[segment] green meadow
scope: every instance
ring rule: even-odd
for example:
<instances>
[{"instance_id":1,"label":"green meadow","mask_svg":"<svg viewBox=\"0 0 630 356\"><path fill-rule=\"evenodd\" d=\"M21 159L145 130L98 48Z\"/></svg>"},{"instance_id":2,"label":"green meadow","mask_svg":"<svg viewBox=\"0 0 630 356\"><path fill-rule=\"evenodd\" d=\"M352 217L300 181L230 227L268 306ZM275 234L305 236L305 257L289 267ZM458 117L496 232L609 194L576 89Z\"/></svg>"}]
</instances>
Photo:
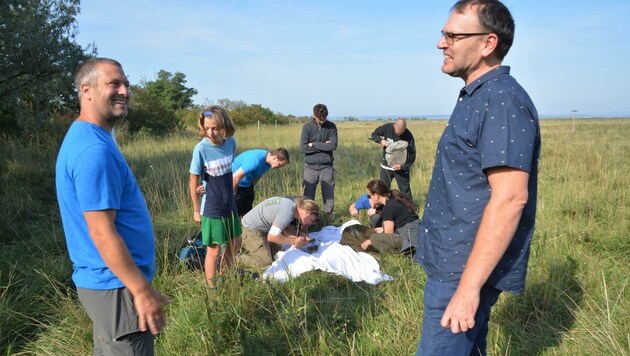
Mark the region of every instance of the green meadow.
<instances>
[{"instance_id":1,"label":"green meadow","mask_svg":"<svg viewBox=\"0 0 630 356\"><path fill-rule=\"evenodd\" d=\"M322 272L310 272L282 284L274 282L265 283L227 271L216 290L208 290L202 273L187 271L174 256L184 239L196 232L188 190L188 170L192 149L199 138L191 130L161 139L118 135L118 142L143 191L153 219L156 234L157 274L154 285L174 301L167 308L168 326L155 342L157 355L408 355L414 353L422 327L424 273L421 267L402 257L377 255L382 270L395 280L372 286ZM630 351L630 173L630 119L579 119L573 131L571 119L548 119L541 122L543 144L539 172L539 205L525 293L517 296L504 293L494 309L488 339L489 353L496 355L628 355ZM78 302L71 279L72 268L67 252L55 196L54 167L58 143L0 141L0 353L10 355L91 355L91 323ZM339 146L335 154L336 194L335 225L350 220L347 207L364 191L367 181L378 176L380 147L366 138L380 122L338 122ZM248 149L286 147L292 159L289 166L267 173L257 187L257 201L274 195L300 195L303 159L299 149L300 125L237 127L238 152ZM426 195L437 142L446 120L412 120L407 123L416 138L418 157L412 169L412 188L420 217Z\"/></svg>"}]
</instances>

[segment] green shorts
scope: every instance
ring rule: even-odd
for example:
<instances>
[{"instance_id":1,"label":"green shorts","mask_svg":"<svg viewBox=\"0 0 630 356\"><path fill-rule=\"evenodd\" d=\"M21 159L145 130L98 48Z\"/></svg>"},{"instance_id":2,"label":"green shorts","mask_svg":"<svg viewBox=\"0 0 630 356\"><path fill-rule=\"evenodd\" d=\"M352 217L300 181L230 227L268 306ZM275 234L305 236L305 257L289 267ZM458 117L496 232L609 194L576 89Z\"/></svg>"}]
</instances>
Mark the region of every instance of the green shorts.
<instances>
[{"instance_id":1,"label":"green shorts","mask_svg":"<svg viewBox=\"0 0 630 356\"><path fill-rule=\"evenodd\" d=\"M233 239L242 235L242 230L239 217L236 213L231 213L230 215L222 218L212 218L204 216L201 217L202 239L203 245L207 246L212 244L223 245Z\"/></svg>"}]
</instances>

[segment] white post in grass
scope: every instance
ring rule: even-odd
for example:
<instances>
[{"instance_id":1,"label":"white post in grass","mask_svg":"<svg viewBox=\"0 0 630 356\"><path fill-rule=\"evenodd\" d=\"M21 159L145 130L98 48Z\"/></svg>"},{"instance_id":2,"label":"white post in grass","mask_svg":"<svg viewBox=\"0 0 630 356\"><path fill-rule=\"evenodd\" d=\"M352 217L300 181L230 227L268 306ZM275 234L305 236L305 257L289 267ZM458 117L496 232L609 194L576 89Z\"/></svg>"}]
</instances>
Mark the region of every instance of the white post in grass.
<instances>
[{"instance_id":1,"label":"white post in grass","mask_svg":"<svg viewBox=\"0 0 630 356\"><path fill-rule=\"evenodd\" d=\"M573 109L572 111L573 115L572 126L572 132L575 132L575 124L576 114L577 110Z\"/></svg>"}]
</instances>

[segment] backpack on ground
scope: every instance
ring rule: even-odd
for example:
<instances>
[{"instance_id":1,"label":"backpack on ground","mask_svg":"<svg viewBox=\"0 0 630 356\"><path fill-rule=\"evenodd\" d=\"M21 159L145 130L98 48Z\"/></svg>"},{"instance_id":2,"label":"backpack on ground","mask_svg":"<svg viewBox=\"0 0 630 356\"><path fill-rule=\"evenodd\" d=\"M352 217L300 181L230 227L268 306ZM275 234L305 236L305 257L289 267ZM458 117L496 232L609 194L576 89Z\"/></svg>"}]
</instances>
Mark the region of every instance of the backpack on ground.
<instances>
[{"instance_id":1,"label":"backpack on ground","mask_svg":"<svg viewBox=\"0 0 630 356\"><path fill-rule=\"evenodd\" d=\"M204 266L206 254L206 246L203 245L201 232L200 232L184 240L178 252L177 256L180 261L185 264L188 269L193 270L204 270Z\"/></svg>"}]
</instances>

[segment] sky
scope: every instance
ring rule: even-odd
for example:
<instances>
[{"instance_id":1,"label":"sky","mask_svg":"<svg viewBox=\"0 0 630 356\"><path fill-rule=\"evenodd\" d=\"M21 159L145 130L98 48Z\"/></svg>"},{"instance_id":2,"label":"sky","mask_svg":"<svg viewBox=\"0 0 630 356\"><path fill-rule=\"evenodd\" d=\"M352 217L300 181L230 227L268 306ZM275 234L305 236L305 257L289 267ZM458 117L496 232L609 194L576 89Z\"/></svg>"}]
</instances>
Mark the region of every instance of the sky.
<instances>
[{"instance_id":1,"label":"sky","mask_svg":"<svg viewBox=\"0 0 630 356\"><path fill-rule=\"evenodd\" d=\"M435 47L453 2L421 0L398 1L348 0L265 0L201 1L130 0L124 3L98 0L83 0L77 17L78 31L77 42L84 47L95 43L99 56L120 60L131 83L154 80L159 70L186 74L187 86L199 90L193 101L198 104L216 103L218 99L241 100L249 104L258 104L285 115L310 116L315 103L327 104L331 117L400 117L449 115L464 81L441 73L442 52ZM626 24L630 9L629 0L606 0L600 1L504 0L516 21L515 42L502 64L511 66L511 73L528 92L541 116L563 115L570 118L577 109L577 116L605 116L630 115L630 65L630 32Z\"/></svg>"}]
</instances>

